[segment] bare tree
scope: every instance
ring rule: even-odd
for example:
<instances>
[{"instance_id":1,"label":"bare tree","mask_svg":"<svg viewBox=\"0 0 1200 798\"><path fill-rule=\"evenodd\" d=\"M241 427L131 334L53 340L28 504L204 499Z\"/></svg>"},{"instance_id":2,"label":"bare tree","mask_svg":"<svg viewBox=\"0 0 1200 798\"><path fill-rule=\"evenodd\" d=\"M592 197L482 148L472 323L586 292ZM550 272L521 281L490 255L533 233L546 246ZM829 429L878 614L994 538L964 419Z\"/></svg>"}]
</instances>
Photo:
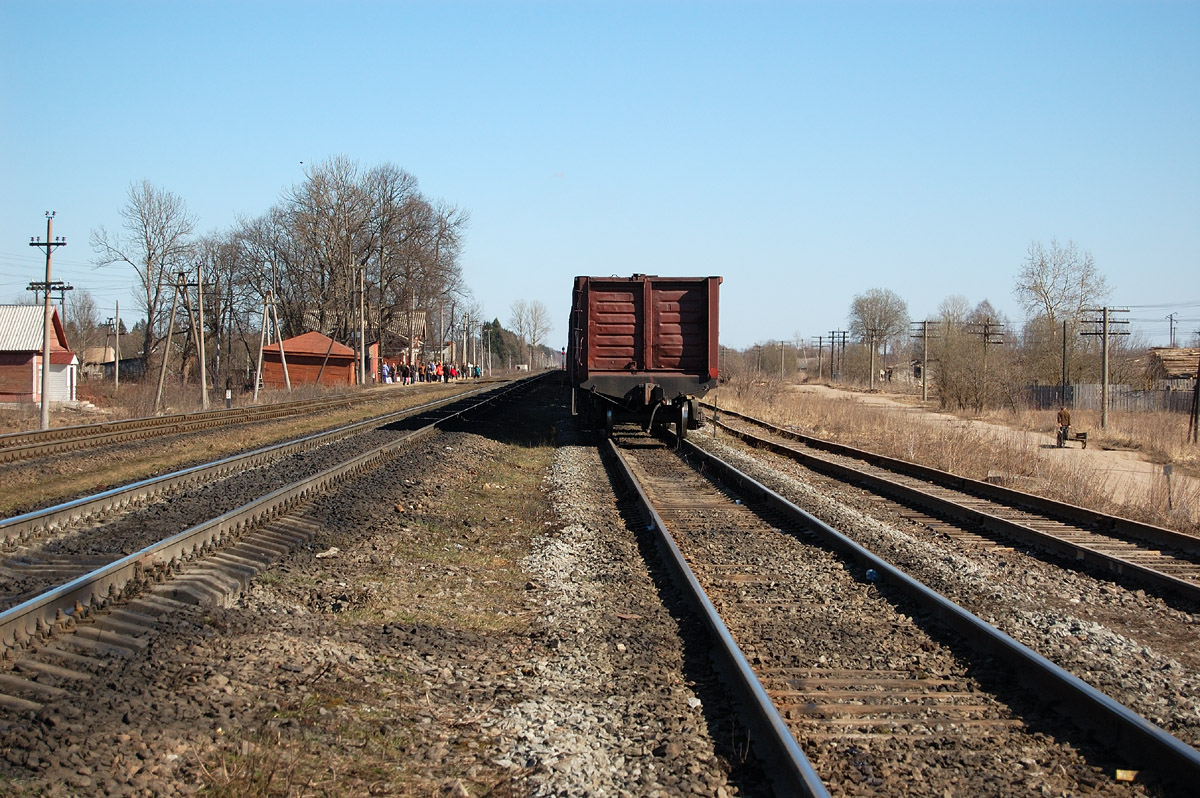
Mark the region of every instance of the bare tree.
<instances>
[{"instance_id":1,"label":"bare tree","mask_svg":"<svg viewBox=\"0 0 1200 798\"><path fill-rule=\"evenodd\" d=\"M529 301L522 299L516 299L510 307L509 327L519 340L522 353L530 351L527 347L529 342L532 324L530 317L531 313Z\"/></svg>"},{"instance_id":2,"label":"bare tree","mask_svg":"<svg viewBox=\"0 0 1200 798\"><path fill-rule=\"evenodd\" d=\"M1014 286L1014 295L1027 315L1022 335L1027 378L1052 383L1061 379L1064 367L1069 377L1079 374L1089 342L1080 340L1079 327L1084 309L1100 304L1107 298L1109 291L1106 279L1097 269L1091 253L1080 250L1072 240L1063 246L1053 239L1047 247L1038 242L1031 243Z\"/></svg>"},{"instance_id":3,"label":"bare tree","mask_svg":"<svg viewBox=\"0 0 1200 798\"><path fill-rule=\"evenodd\" d=\"M1072 240L1063 246L1052 238L1048 248L1037 242L1031 242L1014 287L1014 295L1028 316L1044 318L1052 326L1061 320L1074 321L1079 319L1084 308L1097 305L1107 297L1109 290L1106 279L1098 270L1090 252L1080 250Z\"/></svg>"},{"instance_id":4,"label":"bare tree","mask_svg":"<svg viewBox=\"0 0 1200 798\"><path fill-rule=\"evenodd\" d=\"M188 211L183 200L169 191L155 187L148 181L130 184L125 205L121 210L124 234L111 234L102 226L91 232L90 243L97 255L96 264L100 267L122 262L134 267L140 284L139 307L145 314L142 349L142 360L146 365L159 340L164 301L174 271L187 268L192 249L190 237L194 231L195 219Z\"/></svg>"},{"instance_id":5,"label":"bare tree","mask_svg":"<svg viewBox=\"0 0 1200 798\"><path fill-rule=\"evenodd\" d=\"M849 332L864 343L872 344L877 348L882 346L886 356L889 344L896 344L906 336L909 320L907 305L896 293L888 289L873 289L854 297L849 316Z\"/></svg>"},{"instance_id":6,"label":"bare tree","mask_svg":"<svg viewBox=\"0 0 1200 798\"><path fill-rule=\"evenodd\" d=\"M530 359L531 369L533 365L533 351L544 343L548 334L553 328L549 311L541 301L534 300L528 303L528 331L530 350Z\"/></svg>"},{"instance_id":7,"label":"bare tree","mask_svg":"<svg viewBox=\"0 0 1200 798\"><path fill-rule=\"evenodd\" d=\"M100 325L99 312L93 295L88 290L81 290L73 293L67 301L64 322L65 329L71 348L80 354L82 360L86 349L103 345L105 338L105 332Z\"/></svg>"}]
</instances>

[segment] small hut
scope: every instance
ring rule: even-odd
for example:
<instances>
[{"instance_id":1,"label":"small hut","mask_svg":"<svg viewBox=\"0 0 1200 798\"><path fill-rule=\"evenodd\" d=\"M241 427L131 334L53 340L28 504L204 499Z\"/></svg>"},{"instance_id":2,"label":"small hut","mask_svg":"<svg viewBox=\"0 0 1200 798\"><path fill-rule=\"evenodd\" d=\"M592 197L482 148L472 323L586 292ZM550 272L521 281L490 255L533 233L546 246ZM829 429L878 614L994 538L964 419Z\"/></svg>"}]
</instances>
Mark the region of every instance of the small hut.
<instances>
[{"instance_id":1,"label":"small hut","mask_svg":"<svg viewBox=\"0 0 1200 798\"><path fill-rule=\"evenodd\" d=\"M265 387L281 389L286 387L283 370L282 358L286 357L288 376L293 387L305 385L347 386L356 384L355 371L357 357L354 350L320 333L313 331L265 347L263 351L262 382Z\"/></svg>"}]
</instances>

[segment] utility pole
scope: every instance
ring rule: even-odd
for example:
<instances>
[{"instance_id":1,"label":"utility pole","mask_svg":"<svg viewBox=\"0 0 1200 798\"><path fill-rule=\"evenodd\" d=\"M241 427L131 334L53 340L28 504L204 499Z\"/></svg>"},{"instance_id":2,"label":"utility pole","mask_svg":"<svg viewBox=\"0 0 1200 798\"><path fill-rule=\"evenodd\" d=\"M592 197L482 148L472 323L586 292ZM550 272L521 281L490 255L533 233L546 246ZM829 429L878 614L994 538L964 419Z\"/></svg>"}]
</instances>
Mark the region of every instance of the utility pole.
<instances>
[{"instance_id":1,"label":"utility pole","mask_svg":"<svg viewBox=\"0 0 1200 798\"><path fill-rule=\"evenodd\" d=\"M154 408L155 415L159 412L161 404L161 396L163 389L167 364L169 357L174 325L177 309L180 287L177 281L172 302L167 334L165 340L159 378L157 386Z\"/></svg>"},{"instance_id":2,"label":"utility pole","mask_svg":"<svg viewBox=\"0 0 1200 798\"><path fill-rule=\"evenodd\" d=\"M37 238L31 238L30 245L45 250L44 311L41 384L40 429L47 430L50 426L49 408L50 398L50 354L52 330L51 295L52 252L57 247L66 245L65 237L53 238L52 227L55 211L46 211L47 229L45 242Z\"/></svg>"},{"instance_id":3,"label":"utility pole","mask_svg":"<svg viewBox=\"0 0 1200 798\"><path fill-rule=\"evenodd\" d=\"M198 351L200 362L200 375L202 410L209 410L209 397L207 387L206 360L205 331L203 296L203 289L202 262L198 260L196 265L197 271L198 312L199 316L199 342Z\"/></svg>"},{"instance_id":4,"label":"utility pole","mask_svg":"<svg viewBox=\"0 0 1200 798\"><path fill-rule=\"evenodd\" d=\"M116 317L110 317L106 320L105 324L109 331L106 335L105 343L107 347L108 334L112 334L114 338L114 395L119 389L119 364L120 360L119 331L120 324L119 317L119 301L116 304Z\"/></svg>"},{"instance_id":5,"label":"utility pole","mask_svg":"<svg viewBox=\"0 0 1200 798\"><path fill-rule=\"evenodd\" d=\"M879 330L876 328L867 328L866 330L870 352L869 367L869 390L874 392L875 386L875 361L876 351L875 340Z\"/></svg>"},{"instance_id":6,"label":"utility pole","mask_svg":"<svg viewBox=\"0 0 1200 798\"><path fill-rule=\"evenodd\" d=\"M115 340L114 365L114 396L119 390L119 366L121 357L120 342L120 332L121 322L119 310L119 301L115 301L115 319L113 323L114 336Z\"/></svg>"},{"instance_id":7,"label":"utility pole","mask_svg":"<svg viewBox=\"0 0 1200 798\"><path fill-rule=\"evenodd\" d=\"M192 340L198 356L202 353L201 340L204 331L197 329L197 317L192 309L188 289L197 285L188 281L188 274L183 271L177 272L178 284L183 293L184 305L187 312ZM203 374L204 364L202 359L199 366ZM184 374L181 370L181 381Z\"/></svg>"},{"instance_id":8,"label":"utility pole","mask_svg":"<svg viewBox=\"0 0 1200 798\"><path fill-rule=\"evenodd\" d=\"M359 274L359 385L366 386L366 358L365 335L365 267L359 267Z\"/></svg>"},{"instance_id":9,"label":"utility pole","mask_svg":"<svg viewBox=\"0 0 1200 798\"><path fill-rule=\"evenodd\" d=\"M840 378L844 370L844 358L847 335L847 331L841 330L830 331L831 355L831 361L830 380L834 380L834 364L835 360L837 364L837 377Z\"/></svg>"},{"instance_id":10,"label":"utility pole","mask_svg":"<svg viewBox=\"0 0 1200 798\"><path fill-rule=\"evenodd\" d=\"M982 410L983 400L987 395L987 357L989 345L1003 343L1003 333L1004 324L993 322L989 317L983 322L972 323L971 334L981 336L983 349L982 364L982 377L983 381L981 393L977 395L976 403L977 410Z\"/></svg>"},{"instance_id":11,"label":"utility pole","mask_svg":"<svg viewBox=\"0 0 1200 798\"><path fill-rule=\"evenodd\" d=\"M922 339L922 363L921 368L922 390L922 402L926 402L928 398L928 363L929 341L931 334L931 325L934 329L933 337L939 337L936 331L941 322L925 320L914 324L919 325L919 329L910 333L910 337Z\"/></svg>"},{"instance_id":12,"label":"utility pole","mask_svg":"<svg viewBox=\"0 0 1200 798\"><path fill-rule=\"evenodd\" d=\"M823 371L823 360L824 336L817 336L818 350L818 362L817 381L820 382Z\"/></svg>"},{"instance_id":13,"label":"utility pole","mask_svg":"<svg viewBox=\"0 0 1200 798\"><path fill-rule=\"evenodd\" d=\"M1101 319L1089 319L1085 322L1095 325L1100 324L1100 330L1082 331L1080 335L1093 336L1101 335L1102 359L1102 369L1101 428L1106 428L1108 416L1109 394L1109 335L1130 335L1127 329L1120 332L1110 331L1110 324L1129 324L1129 321L1110 321L1109 314L1118 312L1127 313L1129 309L1119 309L1107 307L1100 308L1084 308L1082 312L1101 313Z\"/></svg>"},{"instance_id":14,"label":"utility pole","mask_svg":"<svg viewBox=\"0 0 1200 798\"><path fill-rule=\"evenodd\" d=\"M1067 321L1063 319L1062 326L1062 364L1061 387L1061 402L1064 407L1067 401L1068 369L1067 354L1068 349L1067 344Z\"/></svg>"},{"instance_id":15,"label":"utility pole","mask_svg":"<svg viewBox=\"0 0 1200 798\"><path fill-rule=\"evenodd\" d=\"M380 264L379 301L377 335L377 356L381 364L384 359L384 308L385 294L384 287L386 276L385 246L381 236L380 253Z\"/></svg>"},{"instance_id":16,"label":"utility pole","mask_svg":"<svg viewBox=\"0 0 1200 798\"><path fill-rule=\"evenodd\" d=\"M1177 313L1174 312L1165 317L1169 321L1170 339L1170 347L1175 348L1176 344L1175 330L1176 326L1176 319Z\"/></svg>"}]
</instances>

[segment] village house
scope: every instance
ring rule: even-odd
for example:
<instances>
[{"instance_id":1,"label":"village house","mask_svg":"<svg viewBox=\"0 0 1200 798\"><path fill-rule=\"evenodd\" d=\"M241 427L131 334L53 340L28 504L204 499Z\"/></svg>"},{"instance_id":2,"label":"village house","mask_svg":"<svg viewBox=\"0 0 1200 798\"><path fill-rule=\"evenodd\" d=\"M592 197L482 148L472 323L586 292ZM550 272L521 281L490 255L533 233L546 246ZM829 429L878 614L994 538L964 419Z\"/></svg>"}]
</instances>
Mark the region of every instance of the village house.
<instances>
[{"instance_id":1,"label":"village house","mask_svg":"<svg viewBox=\"0 0 1200 798\"><path fill-rule=\"evenodd\" d=\"M40 305L0 305L0 403L41 403L41 392L44 325L44 307ZM64 328L56 309L52 309L52 333L50 341L50 402L75 402L79 360L67 344Z\"/></svg>"}]
</instances>

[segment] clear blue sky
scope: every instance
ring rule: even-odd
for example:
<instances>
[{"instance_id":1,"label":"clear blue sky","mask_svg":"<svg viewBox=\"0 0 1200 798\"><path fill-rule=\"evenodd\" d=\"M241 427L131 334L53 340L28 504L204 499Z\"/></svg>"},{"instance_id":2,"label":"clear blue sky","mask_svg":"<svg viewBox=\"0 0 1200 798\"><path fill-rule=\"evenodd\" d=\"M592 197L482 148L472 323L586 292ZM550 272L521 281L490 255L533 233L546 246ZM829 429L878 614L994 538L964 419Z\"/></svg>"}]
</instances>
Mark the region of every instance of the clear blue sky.
<instances>
[{"instance_id":1,"label":"clear blue sky","mask_svg":"<svg viewBox=\"0 0 1200 798\"><path fill-rule=\"evenodd\" d=\"M27 241L45 233L44 211L56 210L55 232L69 240L55 255L55 277L92 292L106 318L116 301L133 310L130 269L92 269L88 233L101 224L116 230L129 183L143 179L182 196L206 233L263 212L304 175L302 165L344 154L366 167L391 162L415 175L425 196L459 205L472 215L462 262L465 278L488 314L506 322L514 299L541 300L555 317L551 345L563 343L574 274L722 274L722 342L740 348L771 339L810 338L843 327L854 294L889 287L906 300L914 320L931 315L948 294L989 300L1016 323L1022 319L1012 295L1012 282L1031 241L1072 240L1091 253L1113 287L1111 304L1134 307L1129 317L1156 343L1165 343L1168 313L1179 313L1182 336L1200 328L1200 3L1192 2L280 2L4 2L0 14L0 302L12 302L41 274L44 259Z\"/></svg>"}]
</instances>

